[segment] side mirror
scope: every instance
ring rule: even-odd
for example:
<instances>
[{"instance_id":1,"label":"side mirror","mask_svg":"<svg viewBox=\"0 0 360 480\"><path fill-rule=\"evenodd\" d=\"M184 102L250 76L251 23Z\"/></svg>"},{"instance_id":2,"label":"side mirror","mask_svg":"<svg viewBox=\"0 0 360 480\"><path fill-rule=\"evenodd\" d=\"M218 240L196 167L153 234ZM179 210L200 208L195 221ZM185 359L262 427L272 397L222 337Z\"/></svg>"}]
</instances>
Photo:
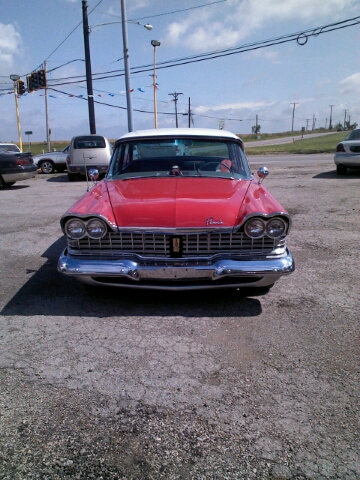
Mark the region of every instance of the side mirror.
<instances>
[{"instance_id":1,"label":"side mirror","mask_svg":"<svg viewBox=\"0 0 360 480\"><path fill-rule=\"evenodd\" d=\"M269 172L269 171L265 166L258 168L257 174L259 178L259 183L263 183L261 182L268 176Z\"/></svg>"}]
</instances>

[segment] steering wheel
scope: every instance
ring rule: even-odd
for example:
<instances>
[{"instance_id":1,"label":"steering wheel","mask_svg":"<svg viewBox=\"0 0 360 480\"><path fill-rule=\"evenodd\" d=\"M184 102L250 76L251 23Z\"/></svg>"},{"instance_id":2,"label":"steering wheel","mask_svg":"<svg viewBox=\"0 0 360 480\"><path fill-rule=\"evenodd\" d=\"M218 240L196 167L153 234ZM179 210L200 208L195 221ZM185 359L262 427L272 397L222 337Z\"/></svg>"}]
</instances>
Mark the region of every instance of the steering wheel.
<instances>
[{"instance_id":1,"label":"steering wheel","mask_svg":"<svg viewBox=\"0 0 360 480\"><path fill-rule=\"evenodd\" d=\"M214 172L219 167L225 167L229 172L233 172L232 165L228 165L223 161L219 163L219 162L212 161L214 162L208 162L203 165L199 168L200 171L205 169L205 167L209 167L210 165L214 165L215 167ZM210 171L212 171L211 169Z\"/></svg>"}]
</instances>

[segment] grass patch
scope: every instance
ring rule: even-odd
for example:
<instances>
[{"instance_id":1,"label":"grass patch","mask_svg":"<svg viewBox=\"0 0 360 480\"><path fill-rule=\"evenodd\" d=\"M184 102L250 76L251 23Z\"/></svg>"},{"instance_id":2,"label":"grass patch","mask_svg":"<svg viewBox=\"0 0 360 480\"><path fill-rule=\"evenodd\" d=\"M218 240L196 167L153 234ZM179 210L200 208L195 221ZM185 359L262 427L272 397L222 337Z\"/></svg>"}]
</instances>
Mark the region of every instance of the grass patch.
<instances>
[{"instance_id":1,"label":"grass patch","mask_svg":"<svg viewBox=\"0 0 360 480\"><path fill-rule=\"evenodd\" d=\"M31 151L32 155L36 155L40 154L45 153L48 151L46 142L35 142L30 144L30 148L29 149L29 144L27 142L23 142L23 150L24 152ZM56 151L60 151L64 149L68 144L69 146L69 141L61 141L57 142L51 142L51 151L56 150Z\"/></svg>"},{"instance_id":2,"label":"grass patch","mask_svg":"<svg viewBox=\"0 0 360 480\"><path fill-rule=\"evenodd\" d=\"M334 153L336 145L345 138L348 132L341 132L331 135L326 135L322 137L318 137L307 139L297 140L289 144L266 146L247 147L246 152L251 155L282 154L303 154L326 153ZM30 148L28 143L23 141L23 151L31 151L32 155L42 154L47 151L47 142L37 142L31 143ZM271 134L260 134L262 140L293 137L301 135L301 131L287 132ZM55 150L60 151L67 146L70 142L69 140L51 142L51 151ZM238 134L244 142L257 141L257 136L253 134L246 134L244 135ZM313 133L321 133L327 131L323 129L319 129L311 132L306 132L306 134Z\"/></svg>"},{"instance_id":3,"label":"grass patch","mask_svg":"<svg viewBox=\"0 0 360 480\"><path fill-rule=\"evenodd\" d=\"M334 153L336 145L344 139L348 132L340 132L335 134L318 137L296 140L293 142L287 144L266 146L258 146L246 148L246 152L250 155L287 154L307 154L330 153ZM264 139L262 135L260 139Z\"/></svg>"}]
</instances>

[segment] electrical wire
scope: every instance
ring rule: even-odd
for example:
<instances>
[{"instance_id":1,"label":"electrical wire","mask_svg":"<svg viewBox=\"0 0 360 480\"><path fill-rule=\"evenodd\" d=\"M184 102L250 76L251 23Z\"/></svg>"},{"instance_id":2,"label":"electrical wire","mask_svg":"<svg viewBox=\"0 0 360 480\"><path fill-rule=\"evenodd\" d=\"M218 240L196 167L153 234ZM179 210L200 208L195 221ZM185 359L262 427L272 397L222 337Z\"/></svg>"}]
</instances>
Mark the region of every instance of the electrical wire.
<instances>
[{"instance_id":1,"label":"electrical wire","mask_svg":"<svg viewBox=\"0 0 360 480\"><path fill-rule=\"evenodd\" d=\"M310 37L317 37L322 34L356 25L360 23L360 16L319 27L313 28L303 31L284 35L266 40L258 41L226 49L209 52L160 62L157 63L157 70L162 69L210 60L217 58L243 53L289 42L295 41L301 46L305 45ZM112 70L112 71L93 74L93 81L124 76L124 70ZM152 71L154 65L150 64L137 67L130 68L132 75ZM53 83L52 86L74 83L81 83L85 81L85 75L83 80L58 83ZM58 82L65 79L56 79L52 82ZM67 77L71 79L76 77Z\"/></svg>"}]
</instances>

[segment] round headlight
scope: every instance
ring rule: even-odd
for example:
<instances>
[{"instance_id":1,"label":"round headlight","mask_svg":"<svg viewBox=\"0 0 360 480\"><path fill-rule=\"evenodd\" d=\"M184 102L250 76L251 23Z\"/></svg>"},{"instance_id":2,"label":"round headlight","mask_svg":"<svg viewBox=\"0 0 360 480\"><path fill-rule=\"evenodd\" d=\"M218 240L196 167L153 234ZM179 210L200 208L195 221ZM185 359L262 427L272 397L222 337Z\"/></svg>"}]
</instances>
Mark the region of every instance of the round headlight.
<instances>
[{"instance_id":1,"label":"round headlight","mask_svg":"<svg viewBox=\"0 0 360 480\"><path fill-rule=\"evenodd\" d=\"M73 239L81 239L85 234L85 226L84 222L79 219L70 219L66 224L65 229L66 235Z\"/></svg>"},{"instance_id":2,"label":"round headlight","mask_svg":"<svg viewBox=\"0 0 360 480\"><path fill-rule=\"evenodd\" d=\"M282 236L286 231L287 225L285 221L281 218L279 216L278 218L274 218L268 221L267 225L266 226L266 232L269 237L273 238L277 238Z\"/></svg>"},{"instance_id":3,"label":"round headlight","mask_svg":"<svg viewBox=\"0 0 360 480\"><path fill-rule=\"evenodd\" d=\"M106 235L107 231L107 227L105 223L105 222L100 219L92 219L87 223L86 228L88 234L90 238L94 239L98 239L102 238Z\"/></svg>"},{"instance_id":4,"label":"round headlight","mask_svg":"<svg viewBox=\"0 0 360 480\"><path fill-rule=\"evenodd\" d=\"M246 235L252 238L259 238L263 236L265 232L265 227L266 229L265 223L262 219L258 218L254 218L247 221L244 228Z\"/></svg>"}]
</instances>

